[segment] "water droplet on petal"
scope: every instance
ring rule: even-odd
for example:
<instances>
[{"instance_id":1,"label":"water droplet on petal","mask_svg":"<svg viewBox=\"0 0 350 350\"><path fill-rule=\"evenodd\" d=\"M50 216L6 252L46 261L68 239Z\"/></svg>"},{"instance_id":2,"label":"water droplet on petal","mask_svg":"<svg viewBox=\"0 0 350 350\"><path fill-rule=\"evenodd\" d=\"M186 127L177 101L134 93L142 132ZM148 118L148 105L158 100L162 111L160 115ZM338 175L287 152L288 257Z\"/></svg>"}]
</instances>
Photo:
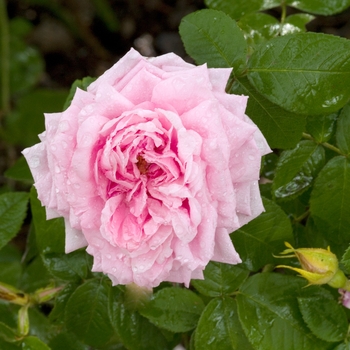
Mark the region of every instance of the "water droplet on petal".
<instances>
[{"instance_id":1,"label":"water droplet on petal","mask_svg":"<svg viewBox=\"0 0 350 350\"><path fill-rule=\"evenodd\" d=\"M250 155L247 157L251 160L254 160L256 158L252 155Z\"/></svg>"},{"instance_id":2,"label":"water droplet on petal","mask_svg":"<svg viewBox=\"0 0 350 350\"><path fill-rule=\"evenodd\" d=\"M59 122L59 130L62 132L68 131L70 127L69 122L67 120L63 120Z\"/></svg>"},{"instance_id":3,"label":"water droplet on petal","mask_svg":"<svg viewBox=\"0 0 350 350\"><path fill-rule=\"evenodd\" d=\"M57 165L55 165L55 173L59 174L61 171L60 167Z\"/></svg>"},{"instance_id":4,"label":"water droplet on petal","mask_svg":"<svg viewBox=\"0 0 350 350\"><path fill-rule=\"evenodd\" d=\"M37 157L33 157L29 159L29 163L31 168L36 168L40 166L40 159Z\"/></svg>"}]
</instances>

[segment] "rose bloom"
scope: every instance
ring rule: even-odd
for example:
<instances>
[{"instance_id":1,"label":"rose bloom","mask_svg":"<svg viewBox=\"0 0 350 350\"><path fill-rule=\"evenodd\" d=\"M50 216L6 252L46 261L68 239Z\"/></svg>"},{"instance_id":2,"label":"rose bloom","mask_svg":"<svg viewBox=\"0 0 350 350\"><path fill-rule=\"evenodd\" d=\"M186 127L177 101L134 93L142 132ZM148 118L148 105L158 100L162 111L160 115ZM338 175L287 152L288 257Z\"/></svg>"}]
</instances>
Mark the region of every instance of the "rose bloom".
<instances>
[{"instance_id":1,"label":"rose bloom","mask_svg":"<svg viewBox=\"0 0 350 350\"><path fill-rule=\"evenodd\" d=\"M64 216L66 231L66 253L87 246L87 252L94 257L93 271L106 273L115 285L134 283L140 286L153 287L164 281L183 283L188 286L191 278L203 280L203 270L210 260L233 264L241 261L231 242L229 234L257 216L263 211L258 184L261 156L271 151L260 131L245 114L247 97L225 94L225 87L232 69L208 69L206 65L194 66L172 53L154 58L144 58L132 48L128 53L94 82L84 91L77 89L70 106L63 113L45 114L46 131L39 135L41 142L23 151L33 175L39 199L46 208L47 219Z\"/></svg>"},{"instance_id":2,"label":"rose bloom","mask_svg":"<svg viewBox=\"0 0 350 350\"><path fill-rule=\"evenodd\" d=\"M338 290L340 294L340 301L344 307L350 309L350 292L343 289L338 289Z\"/></svg>"}]
</instances>

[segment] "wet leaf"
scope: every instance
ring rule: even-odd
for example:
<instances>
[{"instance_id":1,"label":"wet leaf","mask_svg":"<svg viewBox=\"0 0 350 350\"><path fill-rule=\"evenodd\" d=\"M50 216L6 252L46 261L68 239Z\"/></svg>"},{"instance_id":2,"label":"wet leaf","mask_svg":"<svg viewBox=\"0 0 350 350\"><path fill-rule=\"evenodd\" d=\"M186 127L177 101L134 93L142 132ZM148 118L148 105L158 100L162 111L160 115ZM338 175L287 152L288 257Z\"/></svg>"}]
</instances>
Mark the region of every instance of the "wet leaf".
<instances>
[{"instance_id":1,"label":"wet leaf","mask_svg":"<svg viewBox=\"0 0 350 350\"><path fill-rule=\"evenodd\" d=\"M292 112L314 115L331 113L337 111L347 103L350 92L350 85L346 83L350 80L350 41L339 37L318 33L301 33L273 38L254 52L248 64L248 77L252 85L264 96L272 102Z\"/></svg>"},{"instance_id":2,"label":"wet leaf","mask_svg":"<svg viewBox=\"0 0 350 350\"><path fill-rule=\"evenodd\" d=\"M65 318L67 330L75 334L79 340L94 347L100 347L109 341L113 334L113 329L109 320L108 309L109 287L104 279L99 280L95 279L93 280L89 280L77 288L73 293L69 299L65 311Z\"/></svg>"},{"instance_id":3,"label":"wet leaf","mask_svg":"<svg viewBox=\"0 0 350 350\"><path fill-rule=\"evenodd\" d=\"M297 298L300 297L312 297L316 299L319 294L323 295L323 291L318 287L313 287L303 288L307 283L298 277L273 273L261 273L251 277L240 287L240 292L237 296L238 312L241 323L246 335L255 348L261 350L281 349L286 350L304 349L313 350L325 350L330 348L330 344L320 340L313 335L306 325L300 313Z\"/></svg>"},{"instance_id":4,"label":"wet leaf","mask_svg":"<svg viewBox=\"0 0 350 350\"><path fill-rule=\"evenodd\" d=\"M348 326L347 318L342 306L329 295L326 292L324 297L319 296L318 298L298 298L299 308L306 323L313 333L314 335L323 340L330 342L337 342L343 340L347 334Z\"/></svg>"},{"instance_id":5,"label":"wet leaf","mask_svg":"<svg viewBox=\"0 0 350 350\"><path fill-rule=\"evenodd\" d=\"M28 194L24 192L8 192L0 195L0 249L4 247L19 231L27 212Z\"/></svg>"},{"instance_id":6,"label":"wet leaf","mask_svg":"<svg viewBox=\"0 0 350 350\"><path fill-rule=\"evenodd\" d=\"M258 11L263 6L264 2L263 0L252 0L248 1L242 0L204 0L207 7L215 10L219 10L224 12L231 16L234 19L238 19L247 14Z\"/></svg>"},{"instance_id":7,"label":"wet leaf","mask_svg":"<svg viewBox=\"0 0 350 350\"><path fill-rule=\"evenodd\" d=\"M311 141L303 140L293 149L284 151L281 155L277 164L275 176L272 187L275 198L287 200L288 199L292 199L301 194L309 188L310 188L315 178L324 165L325 163L325 155L323 147Z\"/></svg>"},{"instance_id":8,"label":"wet leaf","mask_svg":"<svg viewBox=\"0 0 350 350\"><path fill-rule=\"evenodd\" d=\"M204 310L198 323L198 326L195 333L195 349L217 350L219 349L246 350L252 350L252 347L245 336L241 325L238 318L237 307L236 301L228 297L212 299Z\"/></svg>"},{"instance_id":9,"label":"wet leaf","mask_svg":"<svg viewBox=\"0 0 350 350\"><path fill-rule=\"evenodd\" d=\"M348 103L342 110L339 117L337 122L337 126L336 135L337 145L343 153L349 155L350 153L350 106Z\"/></svg>"},{"instance_id":10,"label":"wet leaf","mask_svg":"<svg viewBox=\"0 0 350 350\"><path fill-rule=\"evenodd\" d=\"M239 73L245 68L247 51L247 45L242 32L234 20L222 12L213 10L200 10L186 16L182 19L179 29L180 34L187 53L195 60L197 64L202 64L207 63L208 67L223 68L229 68L233 67L235 73Z\"/></svg>"},{"instance_id":11,"label":"wet leaf","mask_svg":"<svg viewBox=\"0 0 350 350\"><path fill-rule=\"evenodd\" d=\"M243 94L249 97L246 113L261 130L271 148L279 148L284 149L294 147L300 139L305 126L305 117L302 115L289 112L273 103L259 93L250 83L246 77L237 78L230 92L237 94Z\"/></svg>"},{"instance_id":12,"label":"wet leaf","mask_svg":"<svg viewBox=\"0 0 350 350\"><path fill-rule=\"evenodd\" d=\"M333 136L335 129L335 122L338 116L338 113L332 113L332 114L317 116L308 116L307 118L306 131L311 134L315 141L319 143L326 142Z\"/></svg>"},{"instance_id":13,"label":"wet leaf","mask_svg":"<svg viewBox=\"0 0 350 350\"><path fill-rule=\"evenodd\" d=\"M176 288L174 287L170 287L159 290L153 297L144 309L140 310L141 314L157 326L173 332L185 332L191 330L196 327L199 318L204 308L204 304L201 298L199 297L193 292L187 289Z\"/></svg>"},{"instance_id":14,"label":"wet leaf","mask_svg":"<svg viewBox=\"0 0 350 350\"><path fill-rule=\"evenodd\" d=\"M348 210L350 207L350 160L342 156L338 156L330 160L321 171L316 179L310 200L310 208L312 216L318 229L324 236L329 241L337 243L344 243L350 241L350 218Z\"/></svg>"},{"instance_id":15,"label":"wet leaf","mask_svg":"<svg viewBox=\"0 0 350 350\"><path fill-rule=\"evenodd\" d=\"M350 0L287 0L285 3L291 6L303 11L321 15L330 15L335 14L341 12L350 6Z\"/></svg>"},{"instance_id":16,"label":"wet leaf","mask_svg":"<svg viewBox=\"0 0 350 350\"><path fill-rule=\"evenodd\" d=\"M211 261L206 267L204 271L204 280L192 280L191 283L201 294L213 297L228 295L232 294L236 291L239 286L249 275L249 271L243 269L236 265L225 264Z\"/></svg>"}]
</instances>

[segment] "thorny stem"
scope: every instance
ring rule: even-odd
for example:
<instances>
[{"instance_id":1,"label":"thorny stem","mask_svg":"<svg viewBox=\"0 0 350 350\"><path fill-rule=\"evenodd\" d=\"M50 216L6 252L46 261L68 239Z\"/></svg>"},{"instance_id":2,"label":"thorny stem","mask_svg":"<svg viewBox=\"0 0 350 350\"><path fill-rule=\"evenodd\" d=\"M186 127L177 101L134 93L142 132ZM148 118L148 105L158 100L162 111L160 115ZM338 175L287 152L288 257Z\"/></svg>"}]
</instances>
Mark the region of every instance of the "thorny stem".
<instances>
[{"instance_id":1,"label":"thorny stem","mask_svg":"<svg viewBox=\"0 0 350 350\"><path fill-rule=\"evenodd\" d=\"M340 149L326 142L322 142L320 143L315 140L310 134L304 133L302 134L303 138L313 141L316 143L320 144L326 148L327 148L343 156L347 156L347 155L342 153Z\"/></svg>"},{"instance_id":2,"label":"thorny stem","mask_svg":"<svg viewBox=\"0 0 350 350\"><path fill-rule=\"evenodd\" d=\"M0 0L0 63L0 74L1 78L0 85L1 102L0 121L3 116L7 115L10 110L10 102L9 79L9 33L7 12L5 0Z\"/></svg>"}]
</instances>

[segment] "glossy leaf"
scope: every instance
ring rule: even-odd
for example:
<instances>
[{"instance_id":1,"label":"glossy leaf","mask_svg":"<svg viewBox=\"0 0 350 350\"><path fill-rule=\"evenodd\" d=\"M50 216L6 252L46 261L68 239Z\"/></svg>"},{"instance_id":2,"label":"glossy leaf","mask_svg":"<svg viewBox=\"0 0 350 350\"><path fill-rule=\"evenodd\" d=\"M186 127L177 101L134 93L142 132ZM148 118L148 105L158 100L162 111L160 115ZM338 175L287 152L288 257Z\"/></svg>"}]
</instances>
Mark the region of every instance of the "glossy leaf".
<instances>
[{"instance_id":1,"label":"glossy leaf","mask_svg":"<svg viewBox=\"0 0 350 350\"><path fill-rule=\"evenodd\" d=\"M204 280L192 280L191 283L201 294L211 297L215 297L233 294L244 280L249 276L249 272L235 265L225 264L211 261L206 267L204 271Z\"/></svg>"},{"instance_id":2,"label":"glossy leaf","mask_svg":"<svg viewBox=\"0 0 350 350\"><path fill-rule=\"evenodd\" d=\"M299 310L297 298L310 296L317 297L317 293L321 293L318 287L313 287L303 288L307 283L298 277L273 273L261 273L251 277L240 287L240 292L237 296L239 318L243 328L249 340L256 349L263 350L279 349L288 350L302 349L315 350L324 350L330 348L330 344L322 341L315 337L310 331L303 320Z\"/></svg>"},{"instance_id":3,"label":"glossy leaf","mask_svg":"<svg viewBox=\"0 0 350 350\"><path fill-rule=\"evenodd\" d=\"M350 78L350 41L339 37L318 33L301 33L290 35L274 38L254 52L249 62L248 78L254 87L263 95L271 101L288 110L297 113L303 113L312 115L332 113L344 106L350 93L350 87L347 83Z\"/></svg>"},{"instance_id":4,"label":"glossy leaf","mask_svg":"<svg viewBox=\"0 0 350 350\"><path fill-rule=\"evenodd\" d=\"M246 350L253 350L244 333L238 317L236 301L228 297L224 297L211 300L201 315L195 334L195 349L217 350L219 349Z\"/></svg>"},{"instance_id":5,"label":"glossy leaf","mask_svg":"<svg viewBox=\"0 0 350 350\"><path fill-rule=\"evenodd\" d=\"M32 187L30 198L31 208L33 216L33 220L35 228L36 240L38 248L40 252L45 254L52 253L64 253L65 235L64 220L61 218L46 220L46 213L45 209L41 204L37 197L37 193L34 187Z\"/></svg>"},{"instance_id":6,"label":"glossy leaf","mask_svg":"<svg viewBox=\"0 0 350 350\"><path fill-rule=\"evenodd\" d=\"M120 300L117 301L112 299L109 304L110 316L112 323L116 329L121 340L127 349L134 350L162 350L170 348L167 340L159 328L154 325L146 318L140 315L138 312L129 310Z\"/></svg>"},{"instance_id":7,"label":"glossy leaf","mask_svg":"<svg viewBox=\"0 0 350 350\"><path fill-rule=\"evenodd\" d=\"M170 287L159 290L157 293L156 292L150 302L140 312L143 316L148 318L152 323L161 328L174 332L186 332L196 327L199 318L204 308L204 304L201 298L199 297L193 292L187 289L176 288L174 287Z\"/></svg>"},{"instance_id":8,"label":"glossy leaf","mask_svg":"<svg viewBox=\"0 0 350 350\"><path fill-rule=\"evenodd\" d=\"M350 241L350 218L348 208L350 208L350 161L342 156L338 156L329 161L319 174L315 182L310 201L310 207L311 213L315 221L317 227L329 241L337 243L346 242Z\"/></svg>"},{"instance_id":9,"label":"glossy leaf","mask_svg":"<svg viewBox=\"0 0 350 350\"><path fill-rule=\"evenodd\" d=\"M247 14L258 11L263 6L264 0L252 0L248 1L242 0L204 0L206 6L213 9L222 11L228 14L234 19L238 19Z\"/></svg>"},{"instance_id":10,"label":"glossy leaf","mask_svg":"<svg viewBox=\"0 0 350 350\"><path fill-rule=\"evenodd\" d=\"M108 308L109 288L103 279L99 280L95 279L93 280L89 280L75 290L69 299L65 311L65 318L67 330L75 334L79 340L94 347L100 347L109 341L113 334L113 329L110 323L108 313Z\"/></svg>"},{"instance_id":11,"label":"glossy leaf","mask_svg":"<svg viewBox=\"0 0 350 350\"><path fill-rule=\"evenodd\" d=\"M306 29L305 25L315 18L314 16L304 13L306 14L294 14L287 17L284 22L282 27L282 31L281 34L284 35L292 34L306 31Z\"/></svg>"},{"instance_id":12,"label":"glossy leaf","mask_svg":"<svg viewBox=\"0 0 350 350\"><path fill-rule=\"evenodd\" d=\"M337 145L343 153L349 155L350 153L350 106L348 103L342 110L339 117L337 122L337 126L336 135Z\"/></svg>"},{"instance_id":13,"label":"glossy leaf","mask_svg":"<svg viewBox=\"0 0 350 350\"><path fill-rule=\"evenodd\" d=\"M83 279L87 277L89 266L90 258L85 251L80 250L69 253L71 254L64 254L66 253L58 254L54 253L50 254L46 254L42 256L44 264L47 268L50 273L55 277L59 279L66 280Z\"/></svg>"},{"instance_id":14,"label":"glossy leaf","mask_svg":"<svg viewBox=\"0 0 350 350\"><path fill-rule=\"evenodd\" d=\"M52 350L63 350L61 349L68 350L89 350L88 346L83 344L77 340L77 339L72 333L64 332L60 332L57 336L50 340L49 345L51 349Z\"/></svg>"},{"instance_id":15,"label":"glossy leaf","mask_svg":"<svg viewBox=\"0 0 350 350\"><path fill-rule=\"evenodd\" d=\"M315 178L324 165L325 163L325 153L323 147L311 141L303 140L293 149L284 151L281 155L277 164L275 176L272 187L275 198L280 199L292 199L298 196L309 188L310 188Z\"/></svg>"},{"instance_id":16,"label":"glossy leaf","mask_svg":"<svg viewBox=\"0 0 350 350\"><path fill-rule=\"evenodd\" d=\"M279 148L284 149L294 147L300 139L305 126L305 116L289 112L273 103L260 94L250 83L246 77L236 79L236 80L232 87L231 92L235 94L243 94L249 97L246 113L261 130L271 148Z\"/></svg>"},{"instance_id":17,"label":"glossy leaf","mask_svg":"<svg viewBox=\"0 0 350 350\"><path fill-rule=\"evenodd\" d=\"M276 262L272 254L276 255L284 249L284 241L292 242L293 240L291 223L289 219L279 206L272 201L265 199L262 201L266 210L255 219L231 234L232 241L243 262L241 265L251 271L257 271L265 265Z\"/></svg>"},{"instance_id":18,"label":"glossy leaf","mask_svg":"<svg viewBox=\"0 0 350 350\"><path fill-rule=\"evenodd\" d=\"M20 250L15 246L10 244L0 249L0 281L18 288L19 281L22 274L22 269L21 258L22 258Z\"/></svg>"},{"instance_id":19,"label":"glossy leaf","mask_svg":"<svg viewBox=\"0 0 350 350\"><path fill-rule=\"evenodd\" d=\"M291 6L303 11L321 15L330 15L335 14L341 12L350 6L350 0L287 0L286 3Z\"/></svg>"},{"instance_id":20,"label":"glossy leaf","mask_svg":"<svg viewBox=\"0 0 350 350\"><path fill-rule=\"evenodd\" d=\"M346 341L345 342L340 344L332 350L350 350L350 343Z\"/></svg>"},{"instance_id":21,"label":"glossy leaf","mask_svg":"<svg viewBox=\"0 0 350 350\"><path fill-rule=\"evenodd\" d=\"M332 137L335 131L335 122L338 116L338 112L326 115L318 116L308 116L307 119L306 130L315 140L315 141L319 143L326 142Z\"/></svg>"},{"instance_id":22,"label":"glossy leaf","mask_svg":"<svg viewBox=\"0 0 350 350\"><path fill-rule=\"evenodd\" d=\"M350 245L346 250L342 257L341 262L349 273L350 271Z\"/></svg>"},{"instance_id":23,"label":"glossy leaf","mask_svg":"<svg viewBox=\"0 0 350 350\"><path fill-rule=\"evenodd\" d=\"M19 231L27 212L28 194L24 192L8 192L0 195L0 249L6 245Z\"/></svg>"},{"instance_id":24,"label":"glossy leaf","mask_svg":"<svg viewBox=\"0 0 350 350\"><path fill-rule=\"evenodd\" d=\"M264 0L261 8L259 9L262 10L266 10L272 8L277 7L281 5L283 0Z\"/></svg>"},{"instance_id":25,"label":"glossy leaf","mask_svg":"<svg viewBox=\"0 0 350 350\"><path fill-rule=\"evenodd\" d=\"M263 13L251 13L244 16L239 20L238 25L242 30L245 36L248 45L254 48L259 44L264 42L278 35L281 27L279 21L274 17L270 15Z\"/></svg>"},{"instance_id":26,"label":"glossy leaf","mask_svg":"<svg viewBox=\"0 0 350 350\"><path fill-rule=\"evenodd\" d=\"M65 316L65 310L69 299L74 292L79 286L80 285L76 282L71 282L73 283L67 283L64 287L58 294L55 298L53 308L49 315L50 322L54 324L64 324L65 320L64 318Z\"/></svg>"},{"instance_id":27,"label":"glossy leaf","mask_svg":"<svg viewBox=\"0 0 350 350\"><path fill-rule=\"evenodd\" d=\"M299 307L304 320L314 335L325 341L332 342L337 342L343 340L347 334L348 326L347 318L342 306L330 296L325 293L325 297L311 298L298 298Z\"/></svg>"},{"instance_id":28,"label":"glossy leaf","mask_svg":"<svg viewBox=\"0 0 350 350\"><path fill-rule=\"evenodd\" d=\"M50 350L50 347L38 338L34 336L28 336L21 341L21 349L26 350Z\"/></svg>"},{"instance_id":29,"label":"glossy leaf","mask_svg":"<svg viewBox=\"0 0 350 350\"><path fill-rule=\"evenodd\" d=\"M195 60L197 64L202 64L207 63L208 67L225 68L229 68L233 67L235 73L239 73L246 66L247 45L242 32L234 20L222 12L213 10L200 10L185 16L182 20L179 29L180 34L187 53Z\"/></svg>"}]
</instances>

